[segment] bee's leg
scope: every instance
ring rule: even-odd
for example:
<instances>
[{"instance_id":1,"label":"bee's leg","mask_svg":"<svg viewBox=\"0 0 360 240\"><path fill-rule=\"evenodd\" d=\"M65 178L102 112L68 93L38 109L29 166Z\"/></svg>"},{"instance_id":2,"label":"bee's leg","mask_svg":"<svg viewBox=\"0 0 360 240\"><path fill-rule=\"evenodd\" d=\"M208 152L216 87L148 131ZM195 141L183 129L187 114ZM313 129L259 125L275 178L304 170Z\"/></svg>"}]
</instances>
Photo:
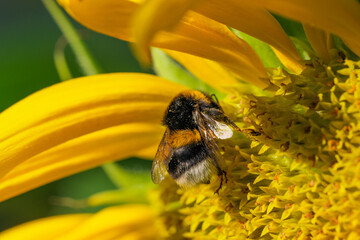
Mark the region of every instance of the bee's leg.
<instances>
[{"instance_id":1,"label":"bee's leg","mask_svg":"<svg viewBox=\"0 0 360 240\"><path fill-rule=\"evenodd\" d=\"M253 129L243 129L240 131L251 136L260 136L261 134L262 133Z\"/></svg>"},{"instance_id":2,"label":"bee's leg","mask_svg":"<svg viewBox=\"0 0 360 240\"><path fill-rule=\"evenodd\" d=\"M226 184L228 180L227 178L227 174L226 171L222 170L223 169L218 168L218 175L220 178L220 184L216 191L215 190L214 194L219 194L219 191L222 187L224 180Z\"/></svg>"},{"instance_id":3,"label":"bee's leg","mask_svg":"<svg viewBox=\"0 0 360 240\"><path fill-rule=\"evenodd\" d=\"M220 179L220 184L218 188L214 193L214 194L218 194L220 189L221 189L224 181L224 179L226 184L228 180L227 178L227 174L226 171L222 170L221 166L220 168L219 159L215 156L217 155L213 155L210 159L212 163L215 167L217 172L217 174Z\"/></svg>"}]
</instances>

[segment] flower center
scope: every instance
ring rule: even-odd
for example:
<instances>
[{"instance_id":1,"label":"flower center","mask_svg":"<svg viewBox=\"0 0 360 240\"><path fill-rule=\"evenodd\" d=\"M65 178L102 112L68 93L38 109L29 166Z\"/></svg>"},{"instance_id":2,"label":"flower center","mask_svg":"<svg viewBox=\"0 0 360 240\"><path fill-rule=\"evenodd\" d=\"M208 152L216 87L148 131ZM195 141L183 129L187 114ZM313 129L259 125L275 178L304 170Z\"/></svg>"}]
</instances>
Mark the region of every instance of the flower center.
<instances>
[{"instance_id":1,"label":"flower center","mask_svg":"<svg viewBox=\"0 0 360 240\"><path fill-rule=\"evenodd\" d=\"M156 202L169 235L179 239L186 237L192 239L227 239L231 237L257 239L264 237L274 237L290 238L310 236L334 237L343 238L356 231L356 225L350 223L360 218L360 211L357 206L360 201L360 164L360 126L359 122L360 80L360 62L346 60L325 66L315 61L310 63L301 75L288 74L278 69L270 71L272 96L239 95L233 96L226 101L229 107L236 109L233 113L242 123L243 133L234 134L233 138L219 142L223 157L226 161L228 181L218 195L213 194L219 183L215 175L210 184L203 184L190 189L179 189L171 180L165 181L155 193Z\"/></svg>"}]
</instances>

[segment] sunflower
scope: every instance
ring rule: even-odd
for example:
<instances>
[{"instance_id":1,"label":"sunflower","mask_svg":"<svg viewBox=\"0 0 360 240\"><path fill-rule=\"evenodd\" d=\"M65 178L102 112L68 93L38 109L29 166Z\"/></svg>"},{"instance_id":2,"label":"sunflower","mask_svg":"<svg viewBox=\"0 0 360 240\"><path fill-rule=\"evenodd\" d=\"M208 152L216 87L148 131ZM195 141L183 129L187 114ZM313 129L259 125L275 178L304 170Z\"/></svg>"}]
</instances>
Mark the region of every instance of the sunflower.
<instances>
[{"instance_id":1,"label":"sunflower","mask_svg":"<svg viewBox=\"0 0 360 240\"><path fill-rule=\"evenodd\" d=\"M203 184L190 189L180 189L170 178L148 192L149 205L125 205L109 207L95 214L80 214L52 217L27 223L0 233L0 239L244 239L360 239L360 122L360 3L355 0L327 0L309 1L263 0L251 1L215 0L201 1L135 0L58 0L60 4L70 16L88 28L101 33L134 43L134 52L145 66L152 64L160 77L148 74L130 73L99 74L66 81L37 92L19 102L0 114L0 122L4 129L0 134L0 200L7 199L49 182L108 162L133 156L153 157L164 130L160 125L162 115L167 105L177 93L190 87L217 92L221 97L221 103L226 113L244 130L232 138L219 143L226 166L228 181L217 196L213 194L219 184L215 176L210 184ZM285 23L298 25L290 29Z\"/></svg>"}]
</instances>

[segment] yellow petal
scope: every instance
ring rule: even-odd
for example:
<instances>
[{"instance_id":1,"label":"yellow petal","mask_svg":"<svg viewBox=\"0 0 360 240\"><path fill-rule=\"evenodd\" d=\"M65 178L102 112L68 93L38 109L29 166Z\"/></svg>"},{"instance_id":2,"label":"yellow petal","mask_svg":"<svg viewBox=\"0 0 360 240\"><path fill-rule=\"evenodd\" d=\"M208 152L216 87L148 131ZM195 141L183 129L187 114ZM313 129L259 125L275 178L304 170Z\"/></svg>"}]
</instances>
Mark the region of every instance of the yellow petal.
<instances>
[{"instance_id":1,"label":"yellow petal","mask_svg":"<svg viewBox=\"0 0 360 240\"><path fill-rule=\"evenodd\" d=\"M312 47L321 59L328 63L330 62L331 58L329 51L329 43L328 45L329 39L329 34L324 31L304 23L303 27L308 40Z\"/></svg>"},{"instance_id":2,"label":"yellow petal","mask_svg":"<svg viewBox=\"0 0 360 240\"><path fill-rule=\"evenodd\" d=\"M13 169L0 180L0 201L2 201L50 182L93 167L98 166L108 161L127 158L136 154L140 149L145 149L154 144L160 142L164 130L157 124L148 124L134 123L132 124L124 124L97 131L68 141L33 157L24 162Z\"/></svg>"},{"instance_id":3,"label":"yellow petal","mask_svg":"<svg viewBox=\"0 0 360 240\"><path fill-rule=\"evenodd\" d=\"M239 82L231 72L220 65L216 62L206 59L194 56L189 54L173 51L169 50L165 52L168 54L188 70L199 79L213 87L220 90L224 92L229 92L229 86L233 86L238 84Z\"/></svg>"},{"instance_id":4,"label":"yellow petal","mask_svg":"<svg viewBox=\"0 0 360 240\"><path fill-rule=\"evenodd\" d=\"M161 0L147 0L141 4L134 17L133 27L134 31L134 35L136 44L135 49L138 54L139 58L146 63L150 63L149 50L149 45L157 32L164 30L171 31L173 27L177 24L182 17L190 7L194 5L201 0L179 0L175 1Z\"/></svg>"},{"instance_id":5,"label":"yellow petal","mask_svg":"<svg viewBox=\"0 0 360 240\"><path fill-rule=\"evenodd\" d=\"M157 142L156 144L145 149L143 149L137 152L134 156L146 159L150 159L153 160L159 145Z\"/></svg>"},{"instance_id":6,"label":"yellow petal","mask_svg":"<svg viewBox=\"0 0 360 240\"><path fill-rule=\"evenodd\" d=\"M347 39L343 39L344 43L355 53L359 56L360 56L360 44L357 43L359 42L355 42L350 40L350 41Z\"/></svg>"},{"instance_id":7,"label":"yellow petal","mask_svg":"<svg viewBox=\"0 0 360 240\"><path fill-rule=\"evenodd\" d=\"M158 239L159 233L154 222L155 217L151 209L146 206L140 205L125 205L123 206L109 207L95 214L79 214L58 216L41 219L26 223L10 229L4 232L0 233L0 239L7 240L68 240L102 240L125 239Z\"/></svg>"},{"instance_id":8,"label":"yellow petal","mask_svg":"<svg viewBox=\"0 0 360 240\"><path fill-rule=\"evenodd\" d=\"M335 34L341 37L346 42L347 42L355 53L360 56L360 13L360 3L356 0L300 0L274 0L270 1L266 0L258 0L256 1L251 1L252 4L263 6L269 10L284 16L288 18L296 20Z\"/></svg>"},{"instance_id":9,"label":"yellow petal","mask_svg":"<svg viewBox=\"0 0 360 240\"><path fill-rule=\"evenodd\" d=\"M300 63L301 58L294 45L290 39L277 21L266 9L252 6L245 1L223 0L209 0L205 1L193 0L179 1L157 0L147 0L140 8L135 16L135 39L139 51L146 54L148 46L156 33L162 30L172 30L185 14L187 10L191 9L217 21L237 29L267 43L273 47L275 52L279 58L287 68L296 73L300 73L304 68Z\"/></svg>"},{"instance_id":10,"label":"yellow petal","mask_svg":"<svg viewBox=\"0 0 360 240\"><path fill-rule=\"evenodd\" d=\"M159 232L155 225L154 216L153 212L149 207L141 205L125 205L123 206L109 207L99 212L89 219L67 233L60 236L55 240L87 240L91 239L97 240L127 239L131 234L134 239L158 239Z\"/></svg>"},{"instance_id":11,"label":"yellow petal","mask_svg":"<svg viewBox=\"0 0 360 240\"><path fill-rule=\"evenodd\" d=\"M184 89L184 87L152 75L124 73L96 75L60 83L31 95L0 114L0 123L3 129L0 133L0 175L3 176L18 165L56 146L85 135L92 136L87 134L124 124L134 122L144 122L156 124L160 123L164 110L172 98L179 92ZM97 133L106 140L106 136L117 137L106 131ZM90 140L85 137L73 143L75 144ZM148 142L147 147L154 144L147 136ZM98 140L99 147L107 141ZM112 156L108 160L117 160ZM121 128L117 133L122 133ZM153 131L158 131L154 127ZM142 148L140 146L136 152Z\"/></svg>"},{"instance_id":12,"label":"yellow petal","mask_svg":"<svg viewBox=\"0 0 360 240\"><path fill-rule=\"evenodd\" d=\"M188 12L173 32L163 31L156 35L151 45L160 48L178 51L209 59L217 62L229 69L239 76L241 80L253 83L261 87L266 87L268 83L267 75L264 67L260 59L252 48L245 42L234 35L226 26L199 14ZM104 0L100 1L94 0L81 1L75 0L61 0L60 2L64 7L75 19L89 28L102 33L128 41L133 41L134 39L131 34L130 23L135 11L138 9L138 4L127 0Z\"/></svg>"},{"instance_id":13,"label":"yellow petal","mask_svg":"<svg viewBox=\"0 0 360 240\"><path fill-rule=\"evenodd\" d=\"M268 44L273 47L275 52L284 65L293 72L298 73L302 71L304 67L299 62L301 58L294 45L290 39L275 18L263 7L253 6L250 1L218 0L208 0L202 2L196 6L193 10L229 26L241 31L258 39Z\"/></svg>"},{"instance_id":14,"label":"yellow petal","mask_svg":"<svg viewBox=\"0 0 360 240\"><path fill-rule=\"evenodd\" d=\"M268 85L268 78L264 67L261 60L251 46L246 42L238 37L229 30L227 26L198 14L190 12L183 18L184 24L177 25L177 32L183 32L185 37L189 37L191 43L187 44L181 40L177 43L181 52L188 53L200 57L206 58L217 62L229 69L239 76L241 80L252 83L260 87L264 87ZM209 50L204 48L208 44ZM179 51L174 48L167 48L175 50Z\"/></svg>"},{"instance_id":15,"label":"yellow petal","mask_svg":"<svg viewBox=\"0 0 360 240\"><path fill-rule=\"evenodd\" d=\"M91 217L91 214L75 214L71 215L65 215L53 217L50 217L33 221L17 226L5 231L0 233L0 240L48 240L54 239L59 236L71 230L87 220Z\"/></svg>"},{"instance_id":16,"label":"yellow petal","mask_svg":"<svg viewBox=\"0 0 360 240\"><path fill-rule=\"evenodd\" d=\"M285 66L293 72L300 73L305 67L299 62L301 58L294 45L290 39L277 21L265 8L259 7L255 7L245 1L223 0L193 1L195 0L178 1L156 0L148 0L142 5L135 17L135 38L140 52L147 53L146 48L155 34L161 30L169 30L175 27L187 10L191 9L217 21L237 29L267 43L273 47L274 51Z\"/></svg>"}]
</instances>

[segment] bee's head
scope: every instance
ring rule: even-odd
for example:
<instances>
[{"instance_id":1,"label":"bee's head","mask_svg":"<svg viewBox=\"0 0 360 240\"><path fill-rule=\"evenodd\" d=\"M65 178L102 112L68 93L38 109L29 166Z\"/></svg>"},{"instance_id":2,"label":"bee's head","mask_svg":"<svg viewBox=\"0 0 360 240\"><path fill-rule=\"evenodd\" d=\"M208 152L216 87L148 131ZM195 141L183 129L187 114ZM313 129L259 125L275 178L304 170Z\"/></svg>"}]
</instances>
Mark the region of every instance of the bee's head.
<instances>
[{"instance_id":1,"label":"bee's head","mask_svg":"<svg viewBox=\"0 0 360 240\"><path fill-rule=\"evenodd\" d=\"M222 120L225 115L223 110L217 101L218 101L215 95L211 95L205 94L205 98L201 99L199 99L198 105L200 112L201 112L208 115L210 117L217 121L219 121L223 122L223 120Z\"/></svg>"},{"instance_id":2,"label":"bee's head","mask_svg":"<svg viewBox=\"0 0 360 240\"><path fill-rule=\"evenodd\" d=\"M180 94L175 97L169 105L165 113L163 120L164 125L169 127L170 130L174 130L195 129L196 125L193 119L192 115L196 105L196 100L188 95Z\"/></svg>"},{"instance_id":3,"label":"bee's head","mask_svg":"<svg viewBox=\"0 0 360 240\"><path fill-rule=\"evenodd\" d=\"M199 91L193 90L189 90L181 93L175 97L169 105L165 113L163 120L163 124L171 130L181 130L188 129L190 130L197 129L197 124L194 119L194 113L197 111L216 121L224 123L233 126L234 129L238 129L234 123L225 115L223 110L219 104L217 98L213 95L209 95L205 93Z\"/></svg>"},{"instance_id":4,"label":"bee's head","mask_svg":"<svg viewBox=\"0 0 360 240\"><path fill-rule=\"evenodd\" d=\"M219 105L218 100L215 95L211 95L205 94L206 98L202 99L200 99L198 104L200 112L207 115L207 116L216 121L232 126L235 130L239 131L240 130L225 114L221 106Z\"/></svg>"}]
</instances>

